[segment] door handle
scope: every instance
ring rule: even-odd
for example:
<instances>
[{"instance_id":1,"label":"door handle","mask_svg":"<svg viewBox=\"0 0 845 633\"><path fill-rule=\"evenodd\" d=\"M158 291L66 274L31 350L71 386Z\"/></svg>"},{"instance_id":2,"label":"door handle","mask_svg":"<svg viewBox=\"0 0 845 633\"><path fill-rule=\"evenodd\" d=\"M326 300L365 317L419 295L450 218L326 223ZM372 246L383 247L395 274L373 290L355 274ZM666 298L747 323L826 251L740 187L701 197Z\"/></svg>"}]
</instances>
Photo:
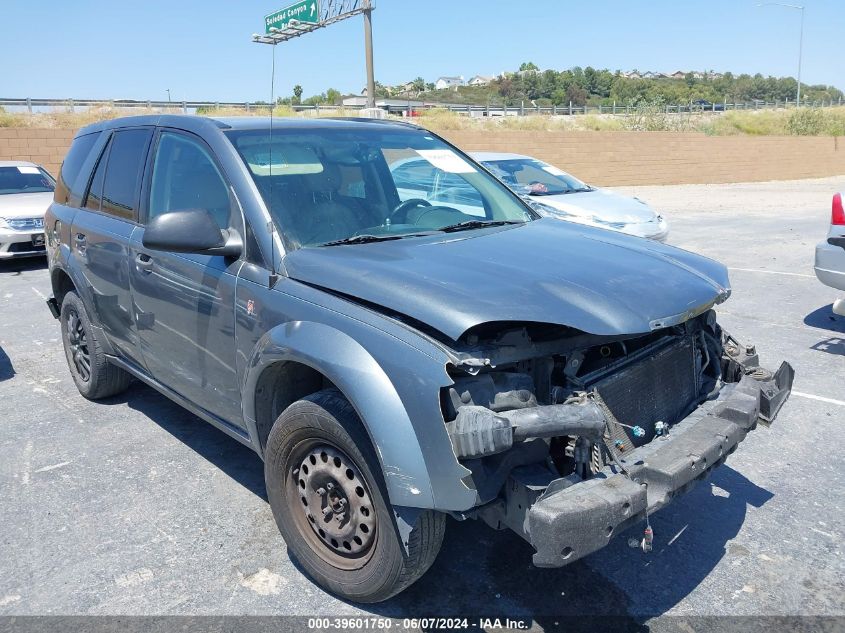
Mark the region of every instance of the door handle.
<instances>
[{"instance_id":1,"label":"door handle","mask_svg":"<svg viewBox=\"0 0 845 633\"><path fill-rule=\"evenodd\" d=\"M135 257L136 267L140 272L148 274L152 271L154 264L154 260L148 255L144 253L140 253Z\"/></svg>"}]
</instances>

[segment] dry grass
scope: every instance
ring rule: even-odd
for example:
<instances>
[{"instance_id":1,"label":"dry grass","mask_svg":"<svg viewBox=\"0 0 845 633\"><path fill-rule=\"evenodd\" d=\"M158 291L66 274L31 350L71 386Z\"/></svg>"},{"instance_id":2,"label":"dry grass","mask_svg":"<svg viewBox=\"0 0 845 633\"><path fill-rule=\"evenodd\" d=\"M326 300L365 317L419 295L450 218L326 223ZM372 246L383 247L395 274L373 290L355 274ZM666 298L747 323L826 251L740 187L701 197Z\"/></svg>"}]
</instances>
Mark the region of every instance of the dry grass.
<instances>
[{"instance_id":1,"label":"dry grass","mask_svg":"<svg viewBox=\"0 0 845 633\"><path fill-rule=\"evenodd\" d=\"M474 117L440 108L422 111L412 122L436 132L446 132L455 130L576 131L696 131L711 135L791 135L836 136L845 135L845 108L784 110L734 111L723 113L666 114L659 106L644 105L625 115L530 116ZM181 114L179 107L169 110L137 108L99 108L80 111L55 111L47 113L11 113L0 111L0 127L76 129L97 121L132 115L172 113ZM291 117L357 116L358 110L339 108L333 110L296 112L288 106L277 106L273 112L274 116ZM203 109L197 113L208 116L267 116L270 108L257 106L248 111L235 108Z\"/></svg>"}]
</instances>

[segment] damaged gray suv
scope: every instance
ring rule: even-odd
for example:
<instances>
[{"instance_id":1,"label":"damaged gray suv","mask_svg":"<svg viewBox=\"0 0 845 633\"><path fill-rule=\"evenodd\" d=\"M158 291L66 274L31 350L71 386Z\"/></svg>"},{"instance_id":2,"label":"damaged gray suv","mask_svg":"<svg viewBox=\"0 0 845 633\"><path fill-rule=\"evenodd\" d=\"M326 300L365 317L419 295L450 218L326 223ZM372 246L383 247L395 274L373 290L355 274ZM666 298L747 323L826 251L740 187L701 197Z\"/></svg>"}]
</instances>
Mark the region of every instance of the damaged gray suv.
<instances>
[{"instance_id":1,"label":"damaged gray suv","mask_svg":"<svg viewBox=\"0 0 845 633\"><path fill-rule=\"evenodd\" d=\"M157 116L119 119L81 129L65 160L45 226L53 295L47 304L59 320L69 369L81 394L90 400L114 396L137 378L262 455L270 507L291 553L322 588L355 601L382 601L409 586L431 566L441 545L447 516L510 529L534 546L537 566L560 567L597 550L692 486L726 458L758 423L769 425L790 393L794 371L785 362L773 373L759 366L756 351L719 328L713 308L731 295L726 268L702 256L616 232L539 218L519 198L465 154L427 130L385 121L228 119Z\"/></svg>"}]
</instances>

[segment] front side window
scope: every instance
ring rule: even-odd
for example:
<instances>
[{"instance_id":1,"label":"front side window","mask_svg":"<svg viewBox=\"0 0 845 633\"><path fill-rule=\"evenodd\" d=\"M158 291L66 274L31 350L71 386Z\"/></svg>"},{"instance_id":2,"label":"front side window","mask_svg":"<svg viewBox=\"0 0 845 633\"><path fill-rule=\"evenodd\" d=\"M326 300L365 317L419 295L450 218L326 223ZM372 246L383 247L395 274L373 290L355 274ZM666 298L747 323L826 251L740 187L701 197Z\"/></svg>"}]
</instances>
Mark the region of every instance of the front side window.
<instances>
[{"instance_id":1,"label":"front side window","mask_svg":"<svg viewBox=\"0 0 845 633\"><path fill-rule=\"evenodd\" d=\"M549 195L556 195L575 192L590 191L590 187L573 176L553 166L539 160L527 158L486 161L483 163L488 169L519 194L536 196Z\"/></svg>"},{"instance_id":2,"label":"front side window","mask_svg":"<svg viewBox=\"0 0 845 633\"><path fill-rule=\"evenodd\" d=\"M36 166L23 165L23 166L0 167L0 195L27 193L36 193L53 192L56 183L49 174L41 168Z\"/></svg>"},{"instance_id":3,"label":"front side window","mask_svg":"<svg viewBox=\"0 0 845 633\"><path fill-rule=\"evenodd\" d=\"M214 161L202 143L182 134L166 131L161 134L155 155L150 193L149 220L166 212L193 209L204 209L209 211L221 229L229 228L230 224L231 207L228 188Z\"/></svg>"},{"instance_id":4,"label":"front side window","mask_svg":"<svg viewBox=\"0 0 845 633\"><path fill-rule=\"evenodd\" d=\"M446 231L479 229L488 225L519 224L534 218L514 194L467 158L424 130L398 129L374 125L273 130L272 138L268 130L234 130L226 132L251 174L274 220L290 248L334 245L351 241L371 241L400 238Z\"/></svg>"}]
</instances>

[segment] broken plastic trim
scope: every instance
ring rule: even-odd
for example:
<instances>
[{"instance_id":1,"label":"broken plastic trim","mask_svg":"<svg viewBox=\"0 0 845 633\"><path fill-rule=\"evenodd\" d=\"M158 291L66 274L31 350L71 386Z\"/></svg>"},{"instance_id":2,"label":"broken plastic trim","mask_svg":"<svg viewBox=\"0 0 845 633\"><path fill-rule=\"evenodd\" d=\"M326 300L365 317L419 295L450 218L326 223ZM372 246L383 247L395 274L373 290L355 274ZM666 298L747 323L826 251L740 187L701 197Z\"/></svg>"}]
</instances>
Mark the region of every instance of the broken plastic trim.
<instances>
[{"instance_id":1,"label":"broken plastic trim","mask_svg":"<svg viewBox=\"0 0 845 633\"><path fill-rule=\"evenodd\" d=\"M600 406L587 393L569 403L522 408L498 413L484 407L476 406L461 407L455 420L446 424L455 455L460 459L481 457L503 452L511 448L514 442L522 441L532 438L546 438L560 436L581 436L599 442L607 425L607 419Z\"/></svg>"}]
</instances>

